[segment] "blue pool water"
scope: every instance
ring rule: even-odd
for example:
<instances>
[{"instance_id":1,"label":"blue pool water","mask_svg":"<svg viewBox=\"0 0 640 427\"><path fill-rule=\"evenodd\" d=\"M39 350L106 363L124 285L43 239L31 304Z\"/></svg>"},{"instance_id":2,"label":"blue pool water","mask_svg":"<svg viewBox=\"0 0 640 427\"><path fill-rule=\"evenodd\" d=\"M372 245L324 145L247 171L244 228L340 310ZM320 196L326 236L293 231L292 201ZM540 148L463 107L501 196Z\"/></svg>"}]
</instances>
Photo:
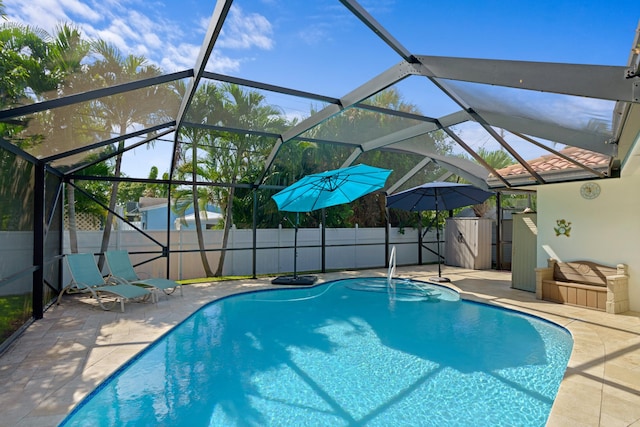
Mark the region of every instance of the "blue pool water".
<instances>
[{"instance_id":1,"label":"blue pool water","mask_svg":"<svg viewBox=\"0 0 640 427\"><path fill-rule=\"evenodd\" d=\"M90 395L62 422L62 426L425 426L544 426L569 359L573 341L567 331L540 319L485 305L463 301L448 289L419 282L398 283L394 296L387 291L385 278L358 278L332 282L310 288L262 291L228 297L212 303L195 313L110 377Z\"/></svg>"}]
</instances>

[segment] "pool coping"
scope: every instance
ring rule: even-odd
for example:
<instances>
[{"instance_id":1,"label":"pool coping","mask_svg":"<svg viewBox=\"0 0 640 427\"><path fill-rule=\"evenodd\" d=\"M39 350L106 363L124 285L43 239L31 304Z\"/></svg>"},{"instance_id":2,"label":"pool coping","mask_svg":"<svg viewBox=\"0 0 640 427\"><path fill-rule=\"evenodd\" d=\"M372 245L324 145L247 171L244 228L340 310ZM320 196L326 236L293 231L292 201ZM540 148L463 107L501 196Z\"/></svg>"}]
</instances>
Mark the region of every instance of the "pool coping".
<instances>
[{"instance_id":1,"label":"pool coping","mask_svg":"<svg viewBox=\"0 0 640 427\"><path fill-rule=\"evenodd\" d=\"M76 404L123 364L198 309L213 300L236 293L276 287L268 279L260 279L184 286L185 296L160 297L157 304L127 304L125 313L105 312L87 302L86 298L65 297L61 306L54 306L45 313L45 317L28 327L20 338L0 356L0 378L5 386L0 391L0 425L29 426L50 426L59 424ZM510 288L511 273L492 270L470 270L444 266L443 274L452 280L446 285L460 292L462 298L524 312L550 321L566 328L574 337L574 345L569 364L546 425L612 426L640 424L640 313L630 312L617 315L536 300L534 294ZM398 267L397 276L427 281L434 273L434 265ZM318 283L349 277L386 275L382 269L320 274Z\"/></svg>"}]
</instances>

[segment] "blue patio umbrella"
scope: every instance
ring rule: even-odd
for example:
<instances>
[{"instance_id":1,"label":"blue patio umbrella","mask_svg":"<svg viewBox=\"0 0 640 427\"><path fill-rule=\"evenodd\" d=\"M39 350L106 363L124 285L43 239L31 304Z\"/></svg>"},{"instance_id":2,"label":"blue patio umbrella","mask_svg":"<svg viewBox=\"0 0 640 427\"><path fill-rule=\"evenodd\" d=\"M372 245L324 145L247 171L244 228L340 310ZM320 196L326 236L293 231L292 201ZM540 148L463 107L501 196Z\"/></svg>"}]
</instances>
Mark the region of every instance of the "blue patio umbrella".
<instances>
[{"instance_id":1,"label":"blue patio umbrella","mask_svg":"<svg viewBox=\"0 0 640 427\"><path fill-rule=\"evenodd\" d=\"M293 212L308 212L323 208L352 202L360 197L384 187L391 170L374 167L363 164L359 165L308 175L272 196L277 205L279 210Z\"/></svg>"},{"instance_id":2,"label":"blue patio umbrella","mask_svg":"<svg viewBox=\"0 0 640 427\"><path fill-rule=\"evenodd\" d=\"M298 212L308 212L323 208L352 202L358 198L384 187L391 170L374 167L363 164L359 165L308 175L272 196L280 211L296 212L295 236L294 241L294 276L279 276L271 282L277 284L310 284L315 282L315 276L297 276L297 246Z\"/></svg>"},{"instance_id":3,"label":"blue patio umbrella","mask_svg":"<svg viewBox=\"0 0 640 427\"><path fill-rule=\"evenodd\" d=\"M436 210L436 223L440 210L449 210L471 205L482 203L494 194L469 184L465 184L446 182L430 182L386 197L386 204L387 208L395 208L410 211ZM438 266L438 278L430 278L434 281L449 281L441 276L440 238L439 233L439 229L436 225Z\"/></svg>"}]
</instances>

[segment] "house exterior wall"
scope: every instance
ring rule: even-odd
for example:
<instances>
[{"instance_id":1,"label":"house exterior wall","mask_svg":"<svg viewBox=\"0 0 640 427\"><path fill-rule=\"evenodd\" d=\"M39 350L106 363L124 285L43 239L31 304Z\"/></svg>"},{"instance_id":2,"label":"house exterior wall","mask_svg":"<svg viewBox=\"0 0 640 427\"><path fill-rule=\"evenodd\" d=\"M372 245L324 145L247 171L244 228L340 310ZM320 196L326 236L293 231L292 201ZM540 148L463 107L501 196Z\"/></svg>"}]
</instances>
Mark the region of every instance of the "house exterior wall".
<instances>
[{"instance_id":1,"label":"house exterior wall","mask_svg":"<svg viewBox=\"0 0 640 427\"><path fill-rule=\"evenodd\" d=\"M169 219L170 229L174 230L176 229L175 222L179 217L165 204L150 207L145 209L141 209L141 216L144 230L167 230L167 210L169 210ZM187 223L186 225L182 225L181 229L195 229L195 225ZM190 207L185 210L185 217L194 213L193 207ZM210 204L206 208L211 211L219 212L219 209Z\"/></svg>"},{"instance_id":2,"label":"house exterior wall","mask_svg":"<svg viewBox=\"0 0 640 427\"><path fill-rule=\"evenodd\" d=\"M594 199L584 199L579 192L583 182L567 183L539 186L537 196L538 230L537 267L546 267L548 258L552 257L562 261L586 260L614 266L619 263L628 264L630 308L633 311L640 311L640 201L636 189L640 188L640 175L621 177L596 181L602 187L599 196ZM558 220L564 220L571 223L569 235L563 234L558 235L554 229L558 227Z\"/></svg>"},{"instance_id":3,"label":"house exterior wall","mask_svg":"<svg viewBox=\"0 0 640 427\"><path fill-rule=\"evenodd\" d=\"M144 211L142 215L143 219L144 228L147 230L167 230L167 206L160 206L158 207L154 207L148 210ZM171 210L169 213L170 216L169 221L169 225L170 223L173 230L175 220L177 217Z\"/></svg>"}]
</instances>

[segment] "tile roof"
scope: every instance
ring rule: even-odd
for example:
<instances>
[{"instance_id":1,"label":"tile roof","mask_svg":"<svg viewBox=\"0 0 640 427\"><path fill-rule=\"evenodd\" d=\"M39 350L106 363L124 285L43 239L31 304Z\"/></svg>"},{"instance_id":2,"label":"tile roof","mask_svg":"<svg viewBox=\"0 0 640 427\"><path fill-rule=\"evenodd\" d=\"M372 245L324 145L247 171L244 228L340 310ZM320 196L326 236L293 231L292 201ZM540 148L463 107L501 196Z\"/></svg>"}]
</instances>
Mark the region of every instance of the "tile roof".
<instances>
[{"instance_id":1,"label":"tile roof","mask_svg":"<svg viewBox=\"0 0 640 427\"><path fill-rule=\"evenodd\" d=\"M590 168L601 171L608 169L611 157L578 147L568 147L558 152ZM546 173L549 173L580 169L580 167L569 161L555 154L549 154L527 161L533 170L542 175ZM524 167L518 163L498 170L497 171L501 176L506 177L522 175L530 176L528 172Z\"/></svg>"}]
</instances>

